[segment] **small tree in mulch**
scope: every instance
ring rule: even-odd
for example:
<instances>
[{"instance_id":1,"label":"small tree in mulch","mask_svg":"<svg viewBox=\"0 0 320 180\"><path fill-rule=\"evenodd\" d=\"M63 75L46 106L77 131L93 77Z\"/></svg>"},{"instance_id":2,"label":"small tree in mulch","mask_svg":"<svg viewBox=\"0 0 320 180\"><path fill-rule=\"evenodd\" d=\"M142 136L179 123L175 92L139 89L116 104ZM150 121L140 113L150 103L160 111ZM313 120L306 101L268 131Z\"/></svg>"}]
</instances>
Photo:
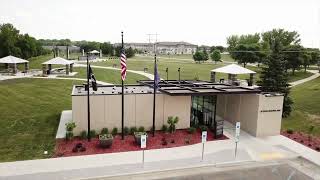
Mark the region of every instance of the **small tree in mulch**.
<instances>
[{"instance_id":1,"label":"small tree in mulch","mask_svg":"<svg viewBox=\"0 0 320 180\"><path fill-rule=\"evenodd\" d=\"M176 130L176 125L179 121L179 118L178 117L174 117L170 116L170 118L169 116L167 122L169 125L169 131L170 133L174 133Z\"/></svg>"},{"instance_id":2,"label":"small tree in mulch","mask_svg":"<svg viewBox=\"0 0 320 180\"><path fill-rule=\"evenodd\" d=\"M65 124L66 128L66 140L71 140L73 138L74 134L73 135L73 130L76 126L77 125L73 122L69 122Z\"/></svg>"}]
</instances>

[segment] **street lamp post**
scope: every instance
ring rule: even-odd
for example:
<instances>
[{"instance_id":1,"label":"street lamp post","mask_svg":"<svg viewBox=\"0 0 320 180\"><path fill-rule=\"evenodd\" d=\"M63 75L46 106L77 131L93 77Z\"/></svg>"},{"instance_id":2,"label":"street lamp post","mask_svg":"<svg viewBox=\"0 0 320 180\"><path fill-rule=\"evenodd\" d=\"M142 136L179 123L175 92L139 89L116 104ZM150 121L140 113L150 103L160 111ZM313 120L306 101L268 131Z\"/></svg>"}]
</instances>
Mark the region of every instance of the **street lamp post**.
<instances>
[{"instance_id":1,"label":"street lamp post","mask_svg":"<svg viewBox=\"0 0 320 180\"><path fill-rule=\"evenodd\" d=\"M180 82L180 66L178 69L179 79L179 84Z\"/></svg>"},{"instance_id":2,"label":"street lamp post","mask_svg":"<svg viewBox=\"0 0 320 180\"><path fill-rule=\"evenodd\" d=\"M168 66L166 69L167 80L168 82Z\"/></svg>"}]
</instances>

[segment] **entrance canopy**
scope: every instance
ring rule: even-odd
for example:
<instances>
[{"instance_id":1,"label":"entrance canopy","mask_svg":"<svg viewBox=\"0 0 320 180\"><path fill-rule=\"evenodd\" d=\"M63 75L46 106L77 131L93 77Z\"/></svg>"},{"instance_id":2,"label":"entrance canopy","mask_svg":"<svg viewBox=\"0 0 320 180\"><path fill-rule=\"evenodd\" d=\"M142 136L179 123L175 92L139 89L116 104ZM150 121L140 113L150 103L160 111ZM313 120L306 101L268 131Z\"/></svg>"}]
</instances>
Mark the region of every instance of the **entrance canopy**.
<instances>
[{"instance_id":1,"label":"entrance canopy","mask_svg":"<svg viewBox=\"0 0 320 180\"><path fill-rule=\"evenodd\" d=\"M211 70L211 72L214 72L223 73L236 75L241 74L253 74L257 73L251 70L240 66L235 64L231 64L220 68L219 68Z\"/></svg>"},{"instance_id":2,"label":"entrance canopy","mask_svg":"<svg viewBox=\"0 0 320 180\"><path fill-rule=\"evenodd\" d=\"M55 57L57 58L50 59L50 60L43 63L41 64L48 65L50 64L55 65L68 65L73 64L73 62L60 57Z\"/></svg>"},{"instance_id":3,"label":"entrance canopy","mask_svg":"<svg viewBox=\"0 0 320 180\"><path fill-rule=\"evenodd\" d=\"M13 64L28 63L29 61L19 58L15 57L10 55L11 56L7 56L0 59L0 63Z\"/></svg>"}]
</instances>

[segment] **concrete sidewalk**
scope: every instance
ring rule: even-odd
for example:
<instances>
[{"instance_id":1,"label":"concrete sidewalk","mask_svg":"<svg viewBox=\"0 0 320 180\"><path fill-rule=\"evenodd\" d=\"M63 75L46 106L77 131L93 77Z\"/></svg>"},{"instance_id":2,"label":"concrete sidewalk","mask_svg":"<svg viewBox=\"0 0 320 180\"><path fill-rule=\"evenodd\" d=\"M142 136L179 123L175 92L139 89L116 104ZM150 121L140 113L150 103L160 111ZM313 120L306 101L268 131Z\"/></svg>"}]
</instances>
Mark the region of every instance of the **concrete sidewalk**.
<instances>
[{"instance_id":1,"label":"concrete sidewalk","mask_svg":"<svg viewBox=\"0 0 320 180\"><path fill-rule=\"evenodd\" d=\"M303 79L296 81L290 83L291 87L293 87L300 84L310 81L319 77L320 77L320 74L318 70L306 70L309 72L313 73L313 75L304 79Z\"/></svg>"},{"instance_id":2,"label":"concrete sidewalk","mask_svg":"<svg viewBox=\"0 0 320 180\"><path fill-rule=\"evenodd\" d=\"M234 163L253 161L261 161L294 158L298 156L297 154L282 148L275 147L242 131L241 132L237 159L235 155L234 129L232 125L226 122L225 135L231 139L206 142L204 148L204 161L201 163L202 143L174 148L156 149L145 151L145 167L141 169L142 155L142 151L137 151L81 156L47 159L0 163L0 178L13 179L40 179L46 177L45 179L60 179L72 177L89 173L88 176L101 175L106 176L113 175L117 175L125 173L133 173L151 171L157 171L161 170L206 165L219 165Z\"/></svg>"}]
</instances>

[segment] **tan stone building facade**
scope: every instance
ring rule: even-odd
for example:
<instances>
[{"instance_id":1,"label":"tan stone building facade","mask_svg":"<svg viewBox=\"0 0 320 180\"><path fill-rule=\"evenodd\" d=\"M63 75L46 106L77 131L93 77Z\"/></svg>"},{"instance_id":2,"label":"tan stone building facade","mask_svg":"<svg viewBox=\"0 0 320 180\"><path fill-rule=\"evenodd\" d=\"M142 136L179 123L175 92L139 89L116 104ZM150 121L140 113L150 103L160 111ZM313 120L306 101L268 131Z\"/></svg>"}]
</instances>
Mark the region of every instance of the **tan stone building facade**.
<instances>
[{"instance_id":1,"label":"tan stone building facade","mask_svg":"<svg viewBox=\"0 0 320 180\"><path fill-rule=\"evenodd\" d=\"M280 133L283 96L279 94L273 94L263 93L258 90L249 88L237 87L221 84L199 81L194 82L188 81L182 82L163 82L156 95L156 111L155 124L156 130L160 130L163 124L167 124L168 117L173 116L179 117L178 129L186 129L193 125L206 125L212 127L218 135L223 133L223 122L228 121L232 123L241 122L241 128L254 136L263 136L276 135ZM91 128L99 132L101 129L106 127L110 129L116 127L121 131L121 110L122 105L121 96L121 86L100 86L96 92L91 91L90 98ZM147 131L152 127L153 113L153 88L149 87L148 82L144 82L139 85L134 85L126 86L124 97L124 127L138 127L143 126ZM73 121L76 123L75 134L79 134L82 130L87 130L87 93L83 86L74 86L72 94L72 111Z\"/></svg>"}]
</instances>

